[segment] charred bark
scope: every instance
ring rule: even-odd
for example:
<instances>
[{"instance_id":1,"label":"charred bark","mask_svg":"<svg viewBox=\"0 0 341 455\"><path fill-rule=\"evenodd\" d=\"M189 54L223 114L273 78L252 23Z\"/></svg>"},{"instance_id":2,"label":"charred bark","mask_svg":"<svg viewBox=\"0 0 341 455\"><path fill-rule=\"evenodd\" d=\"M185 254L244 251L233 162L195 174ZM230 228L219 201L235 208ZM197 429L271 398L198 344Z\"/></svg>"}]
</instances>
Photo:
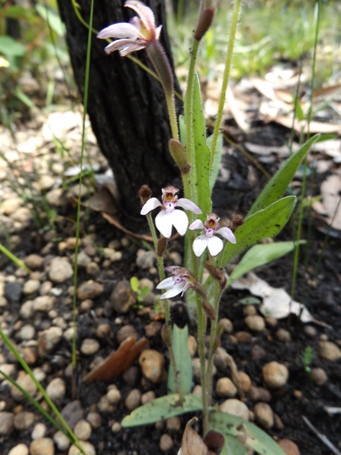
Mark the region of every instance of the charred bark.
<instances>
[{"instance_id":1,"label":"charred bark","mask_svg":"<svg viewBox=\"0 0 341 455\"><path fill-rule=\"evenodd\" d=\"M168 142L171 136L166 105L162 88L159 82L127 58L123 58L116 52L107 56L104 51L106 41L96 39L94 34L91 51L90 82L88 105L88 114L101 151L107 159L114 173L120 196L122 213L136 216L139 211L138 190L142 184L148 184L158 197L162 187L172 183L179 174L168 153ZM84 92L85 68L88 30L81 23L76 16L70 0L58 0L61 17L66 26L68 47L76 82L82 97ZM93 28L99 30L113 23L126 21L135 14L127 8L123 8L124 0L101 0L95 2ZM156 25L163 24L161 41L172 64L170 47L166 26L163 0L147 0L143 2L151 7L156 17ZM89 22L90 0L78 0L81 14L85 21ZM151 67L144 50L133 54L144 62L147 66Z\"/></svg>"}]
</instances>

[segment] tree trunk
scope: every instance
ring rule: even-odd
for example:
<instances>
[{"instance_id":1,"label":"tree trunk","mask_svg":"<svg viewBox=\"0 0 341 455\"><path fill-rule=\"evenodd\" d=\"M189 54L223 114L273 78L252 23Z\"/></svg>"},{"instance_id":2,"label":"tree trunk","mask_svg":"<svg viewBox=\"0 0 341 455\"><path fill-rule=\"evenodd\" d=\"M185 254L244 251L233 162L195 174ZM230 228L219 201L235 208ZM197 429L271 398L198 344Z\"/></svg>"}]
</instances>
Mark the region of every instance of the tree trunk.
<instances>
[{"instance_id":1,"label":"tree trunk","mask_svg":"<svg viewBox=\"0 0 341 455\"><path fill-rule=\"evenodd\" d=\"M178 175L178 171L169 155L168 144L171 135L166 104L161 84L128 58L120 56L118 52L106 56L104 48L108 43L104 40L99 40L93 35L91 53L90 82L88 104L88 114L101 151L107 159L114 173L121 199L121 213L130 216L138 215L140 208L137 193L142 184L148 184L152 189L155 196L159 197L162 187L171 184ZM58 0L61 17L67 27L67 41L76 82L82 96L84 92L85 69L88 31L76 16L70 0ZM97 31L113 23L126 21L135 14L128 8L123 8L124 0L101 0L95 2L93 26ZM156 17L156 25L163 24L161 41L172 64L171 52L167 33L163 0L147 0L143 2L151 7ZM85 21L89 22L90 0L78 0L81 14ZM152 69L144 50L133 54ZM177 82L175 89L179 90Z\"/></svg>"}]
</instances>

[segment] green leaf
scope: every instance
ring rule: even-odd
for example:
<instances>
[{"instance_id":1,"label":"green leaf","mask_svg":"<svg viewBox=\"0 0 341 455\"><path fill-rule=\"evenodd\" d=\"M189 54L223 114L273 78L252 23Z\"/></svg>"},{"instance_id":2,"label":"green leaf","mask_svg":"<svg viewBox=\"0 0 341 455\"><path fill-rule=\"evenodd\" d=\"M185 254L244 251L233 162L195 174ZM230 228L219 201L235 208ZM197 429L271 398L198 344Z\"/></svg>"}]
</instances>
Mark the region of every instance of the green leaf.
<instances>
[{"instance_id":1,"label":"green leaf","mask_svg":"<svg viewBox=\"0 0 341 455\"><path fill-rule=\"evenodd\" d=\"M257 305L261 303L261 300L258 298L253 296L249 296L249 297L244 298L240 300L238 300L238 303L244 305Z\"/></svg>"},{"instance_id":2,"label":"green leaf","mask_svg":"<svg viewBox=\"0 0 341 455\"><path fill-rule=\"evenodd\" d=\"M130 285L133 291L137 293L139 291L139 287L140 283L138 278L134 276L130 278Z\"/></svg>"},{"instance_id":3,"label":"green leaf","mask_svg":"<svg viewBox=\"0 0 341 455\"><path fill-rule=\"evenodd\" d=\"M298 120L303 121L305 117L302 107L299 100L298 100L296 96L294 98L295 110L295 114Z\"/></svg>"},{"instance_id":4,"label":"green leaf","mask_svg":"<svg viewBox=\"0 0 341 455\"><path fill-rule=\"evenodd\" d=\"M210 190L212 195L213 188L216 182L219 172L221 164L221 159L223 143L223 136L219 133L218 137L215 151L214 155L214 159L209 179ZM209 149L210 150L211 150L213 135L211 135L211 136L207 138L206 143Z\"/></svg>"},{"instance_id":5,"label":"green leaf","mask_svg":"<svg viewBox=\"0 0 341 455\"><path fill-rule=\"evenodd\" d=\"M225 444L221 453L221 455L247 455L247 452L245 448L234 436L223 434L225 440Z\"/></svg>"},{"instance_id":6,"label":"green leaf","mask_svg":"<svg viewBox=\"0 0 341 455\"><path fill-rule=\"evenodd\" d=\"M236 230L235 234L237 242L234 244L227 242L219 261L219 267L225 267L237 256L247 248L255 244L260 240L266 237L273 237L278 234L287 222L294 208L296 201L296 196L288 196L277 201L263 210L261 210L245 220L245 223Z\"/></svg>"},{"instance_id":7,"label":"green leaf","mask_svg":"<svg viewBox=\"0 0 341 455\"><path fill-rule=\"evenodd\" d=\"M287 254L292 251L295 247L297 243L290 241L285 242L279 242L268 244L261 244L253 246L243 257L231 274L227 282L227 286L240 277L259 266L267 264ZM302 241L298 243L306 243Z\"/></svg>"},{"instance_id":8,"label":"green leaf","mask_svg":"<svg viewBox=\"0 0 341 455\"><path fill-rule=\"evenodd\" d=\"M175 359L175 363L177 374L177 380L180 388L179 392L183 395L189 394L191 390L193 377L192 364L191 357L187 348L188 336L188 326L181 328L174 324L172 331L172 347ZM171 363L169 367L168 378L168 382L167 384L169 393L175 393L177 389L173 367Z\"/></svg>"},{"instance_id":9,"label":"green leaf","mask_svg":"<svg viewBox=\"0 0 341 455\"><path fill-rule=\"evenodd\" d=\"M248 218L255 213L262 209L263 209L282 197L288 186L291 182L303 158L313 144L319 139L320 135L315 135L306 142L298 151L293 154L275 174L270 180L265 187L249 211L247 217Z\"/></svg>"},{"instance_id":10,"label":"green leaf","mask_svg":"<svg viewBox=\"0 0 341 455\"><path fill-rule=\"evenodd\" d=\"M193 101L193 127L194 145L195 153L194 153L196 176L194 174L194 190L197 194L195 201L201 209L204 215L210 213L211 213L211 196L209 180L210 180L210 150L206 143L206 125L203 113L200 87L200 83L197 74L194 80Z\"/></svg>"},{"instance_id":11,"label":"green leaf","mask_svg":"<svg viewBox=\"0 0 341 455\"><path fill-rule=\"evenodd\" d=\"M65 34L65 26L62 21L58 13L57 12L41 4L37 4L36 9L38 13L49 25L57 34L59 36L64 36Z\"/></svg>"},{"instance_id":12,"label":"green leaf","mask_svg":"<svg viewBox=\"0 0 341 455\"><path fill-rule=\"evenodd\" d=\"M0 53L4 54L7 57L19 57L23 56L26 52L26 46L19 42L8 36L0 36Z\"/></svg>"},{"instance_id":13,"label":"green leaf","mask_svg":"<svg viewBox=\"0 0 341 455\"><path fill-rule=\"evenodd\" d=\"M199 411L202 409L201 396L197 395L186 395L183 403L179 404L179 394L173 394L171 395L167 395L156 399L136 409L129 415L125 417L121 423L124 428L125 428L154 423L158 421L189 412Z\"/></svg>"},{"instance_id":14,"label":"green leaf","mask_svg":"<svg viewBox=\"0 0 341 455\"><path fill-rule=\"evenodd\" d=\"M209 424L211 428L225 435L238 437L238 440L243 442L246 447L250 447L258 453L262 455L285 455L285 454L278 444L266 433L255 425L241 418L217 411L212 411L209 416Z\"/></svg>"}]
</instances>

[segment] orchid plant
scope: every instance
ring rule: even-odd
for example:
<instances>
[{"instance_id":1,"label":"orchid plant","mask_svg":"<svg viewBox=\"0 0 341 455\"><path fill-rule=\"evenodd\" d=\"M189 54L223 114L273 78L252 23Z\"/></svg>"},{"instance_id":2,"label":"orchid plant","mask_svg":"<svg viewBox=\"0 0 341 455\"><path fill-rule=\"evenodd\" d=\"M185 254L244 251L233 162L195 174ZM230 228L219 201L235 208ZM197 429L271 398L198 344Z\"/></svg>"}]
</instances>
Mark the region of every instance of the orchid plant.
<instances>
[{"instance_id":1,"label":"orchid plant","mask_svg":"<svg viewBox=\"0 0 341 455\"><path fill-rule=\"evenodd\" d=\"M227 266L246 249L251 247L265 237L274 237L286 224L295 206L295 196L282 197L301 161L317 137L312 138L295 153L288 160L272 178L245 217L238 215L233 217L229 227L219 225L219 215L212 212L211 194L219 171L222 143L220 128L241 1L234 2L230 34L217 118L212 136L207 138L201 98L199 79L195 71L197 56L200 42L213 21L216 10L216 1L212 0L209 7L204 0L200 2L199 18L193 36L186 93L184 103L184 116L177 118L174 103L173 77L168 60L159 40L162 30L161 25L156 26L154 15L151 9L138 0L127 0L125 6L137 14L129 22L110 25L97 33L100 39L115 39L104 49L107 54L118 50L123 58L135 51L145 50L164 90L170 121L172 137L169 143L169 151L181 173L184 197L178 198L179 189L170 185L162 190L161 200L154 197L146 184L140 189L141 215L146 216L152 235L157 256L160 281L156 288L162 291L166 322L162 336L170 350L169 394L137 409L123 420L122 425L126 427L149 423L185 412L203 410L203 436L216 429L224 435L226 453L245 454L248 446L258 451L262 447L262 453L283 454L282 450L271 438L251 424L239 418L213 410L211 396L213 356L219 341L221 330L218 324L220 300L227 285L231 283L225 271ZM190 360L187 348L188 328L183 332L171 324L169 299L184 297L191 316L197 324L198 342L201 367L202 398L190 394L192 379ZM163 256L175 230L178 236L184 236L184 267L164 267ZM266 248L261 259L252 255L252 247L249 253L248 271L258 265L267 263L283 254L283 250L276 256L273 251L267 257ZM238 273L238 264L232 274L236 278L245 272L245 264ZM294 248L294 242L288 242L287 253ZM204 344L209 326L209 346ZM154 219L151 212L159 209ZM171 276L167 277L165 272L169 272Z\"/></svg>"}]
</instances>

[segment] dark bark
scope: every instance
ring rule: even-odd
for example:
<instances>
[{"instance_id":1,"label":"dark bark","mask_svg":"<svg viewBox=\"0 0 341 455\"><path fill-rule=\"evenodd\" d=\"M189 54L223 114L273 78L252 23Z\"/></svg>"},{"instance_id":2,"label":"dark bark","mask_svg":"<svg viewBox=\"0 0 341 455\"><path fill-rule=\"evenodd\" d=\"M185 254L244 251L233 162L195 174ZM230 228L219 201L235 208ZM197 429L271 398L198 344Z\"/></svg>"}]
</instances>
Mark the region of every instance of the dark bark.
<instances>
[{"instance_id":1,"label":"dark bark","mask_svg":"<svg viewBox=\"0 0 341 455\"><path fill-rule=\"evenodd\" d=\"M162 187L172 183L179 174L168 153L168 142L171 136L167 110L163 92L160 83L127 58L121 57L118 52L106 56L104 48L108 43L104 40L97 40L94 34L91 53L90 83L88 105L88 114L101 151L107 159L114 173L121 199L121 209L123 214L138 215L139 209L138 190L142 184L148 184L158 198ZM88 30L80 23L75 14L70 0L58 0L61 17L66 25L69 51L77 85L82 96L84 91L85 68ZM129 20L135 13L128 8L123 8L124 0L101 0L95 2L93 28L99 30L113 23ZM167 33L163 0L147 0L143 2L151 7L156 17L156 25L163 24L161 41L170 57L170 47ZM82 17L89 22L90 0L78 0ZM144 49L134 54L151 68Z\"/></svg>"}]
</instances>

